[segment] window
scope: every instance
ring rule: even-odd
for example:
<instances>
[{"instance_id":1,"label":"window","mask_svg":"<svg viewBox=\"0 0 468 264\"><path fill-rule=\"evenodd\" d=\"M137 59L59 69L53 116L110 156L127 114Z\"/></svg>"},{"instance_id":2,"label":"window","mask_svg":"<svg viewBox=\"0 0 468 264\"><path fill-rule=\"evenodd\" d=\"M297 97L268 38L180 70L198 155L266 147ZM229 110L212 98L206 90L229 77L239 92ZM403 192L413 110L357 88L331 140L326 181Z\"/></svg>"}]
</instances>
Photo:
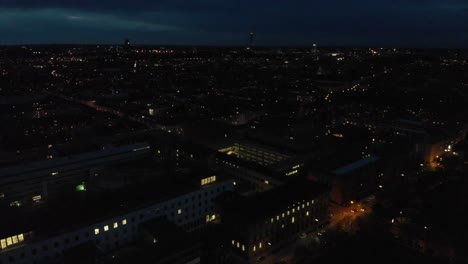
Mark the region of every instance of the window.
<instances>
[{"instance_id":1,"label":"window","mask_svg":"<svg viewBox=\"0 0 468 264\"><path fill-rule=\"evenodd\" d=\"M118 228L118 223L116 221L113 225L114 230L116 228Z\"/></svg>"},{"instance_id":2,"label":"window","mask_svg":"<svg viewBox=\"0 0 468 264\"><path fill-rule=\"evenodd\" d=\"M292 217L291 222L292 223L296 222L295 221L295 217Z\"/></svg>"},{"instance_id":3,"label":"window","mask_svg":"<svg viewBox=\"0 0 468 264\"><path fill-rule=\"evenodd\" d=\"M127 220L125 219L123 220L122 221L122 225L126 225L127 224Z\"/></svg>"},{"instance_id":4,"label":"window","mask_svg":"<svg viewBox=\"0 0 468 264\"><path fill-rule=\"evenodd\" d=\"M98 228L94 229L95 236L96 235L98 235L100 231L99 228Z\"/></svg>"},{"instance_id":5,"label":"window","mask_svg":"<svg viewBox=\"0 0 468 264\"><path fill-rule=\"evenodd\" d=\"M36 195L38 196L33 196L32 198L33 202L40 202L42 198L42 196L40 195Z\"/></svg>"},{"instance_id":6,"label":"window","mask_svg":"<svg viewBox=\"0 0 468 264\"><path fill-rule=\"evenodd\" d=\"M0 242L0 248L3 249L7 247L6 239L2 239Z\"/></svg>"},{"instance_id":7,"label":"window","mask_svg":"<svg viewBox=\"0 0 468 264\"><path fill-rule=\"evenodd\" d=\"M182 215L182 209L178 209L177 213L180 215L181 213Z\"/></svg>"},{"instance_id":8,"label":"window","mask_svg":"<svg viewBox=\"0 0 468 264\"><path fill-rule=\"evenodd\" d=\"M109 226L107 225L105 226L104 227L104 231L108 231L109 230Z\"/></svg>"},{"instance_id":9,"label":"window","mask_svg":"<svg viewBox=\"0 0 468 264\"><path fill-rule=\"evenodd\" d=\"M201 184L202 186L205 185L212 183L216 181L216 176L210 176L212 177L205 178L201 180Z\"/></svg>"}]
</instances>

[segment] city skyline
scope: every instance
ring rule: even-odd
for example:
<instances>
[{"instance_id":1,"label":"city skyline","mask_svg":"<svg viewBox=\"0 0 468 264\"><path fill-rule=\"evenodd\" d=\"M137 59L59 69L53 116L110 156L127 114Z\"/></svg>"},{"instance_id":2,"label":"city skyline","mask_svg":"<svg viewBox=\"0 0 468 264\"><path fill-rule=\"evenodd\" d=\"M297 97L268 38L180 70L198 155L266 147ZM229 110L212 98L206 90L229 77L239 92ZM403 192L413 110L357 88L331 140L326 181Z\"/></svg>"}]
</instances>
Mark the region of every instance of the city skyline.
<instances>
[{"instance_id":1,"label":"city skyline","mask_svg":"<svg viewBox=\"0 0 468 264\"><path fill-rule=\"evenodd\" d=\"M0 4L0 33L5 37L0 40L0 45L29 44L120 44L126 37L138 44L220 46L247 46L249 43L248 32L255 32L255 46L310 46L315 43L325 46L365 46L435 48L465 48L468 43L468 4L460 0L440 1L381 1L354 3L338 0L323 2L297 1L294 5L261 1L250 3L246 1L226 2L221 3L206 0L195 3L184 3L180 1L165 1L154 3L142 0L131 2L127 1L101 2L83 1L78 2L66 1L18 1L3 0Z\"/></svg>"}]
</instances>

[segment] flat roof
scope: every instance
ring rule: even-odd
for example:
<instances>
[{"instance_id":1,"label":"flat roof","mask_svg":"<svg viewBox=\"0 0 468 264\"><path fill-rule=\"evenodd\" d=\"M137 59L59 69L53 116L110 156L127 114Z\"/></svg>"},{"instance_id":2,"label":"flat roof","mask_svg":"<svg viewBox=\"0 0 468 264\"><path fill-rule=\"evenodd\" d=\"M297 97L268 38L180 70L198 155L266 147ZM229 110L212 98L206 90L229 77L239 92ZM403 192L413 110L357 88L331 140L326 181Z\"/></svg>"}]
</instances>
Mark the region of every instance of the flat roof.
<instances>
[{"instance_id":1,"label":"flat roof","mask_svg":"<svg viewBox=\"0 0 468 264\"><path fill-rule=\"evenodd\" d=\"M362 159L347 165L343 167L337 169L333 171L334 174L339 175L345 174L354 170L365 166L376 161L380 160L380 157L376 156L371 156L364 159Z\"/></svg>"},{"instance_id":2,"label":"flat roof","mask_svg":"<svg viewBox=\"0 0 468 264\"><path fill-rule=\"evenodd\" d=\"M0 169L0 177L6 177L20 174L24 174L39 170L46 170L66 166L69 164L74 163L86 161L108 156L134 151L144 150L150 147L148 143L139 143L137 144L126 145L122 146L109 148L98 151L88 152L76 155L69 156L35 162L27 164L23 164L4 168Z\"/></svg>"},{"instance_id":3,"label":"flat roof","mask_svg":"<svg viewBox=\"0 0 468 264\"><path fill-rule=\"evenodd\" d=\"M201 185L200 179L205 175L211 176L212 172L207 169L205 174L200 175L200 170L195 170L185 175L174 175L167 173L163 175L159 175L153 179L139 184L130 184L118 190L101 192L97 191L75 192L50 201L35 210L31 210L26 207L10 207L2 208L3 212L0 218L0 237L7 237L11 235L33 231L36 237L41 237L41 235L51 236L76 229L136 211L177 197L206 187ZM224 182L228 177L217 175L217 181L209 186L211 186Z\"/></svg>"},{"instance_id":4,"label":"flat roof","mask_svg":"<svg viewBox=\"0 0 468 264\"><path fill-rule=\"evenodd\" d=\"M263 219L271 216L277 213L282 212L289 206L297 202L314 199L329 191L329 187L323 184L303 179L299 179L271 190L252 196L247 197L234 194L234 198L230 197L221 198L220 202L222 207L227 214L228 218L230 213L234 219L241 219L248 222L252 219Z\"/></svg>"}]
</instances>

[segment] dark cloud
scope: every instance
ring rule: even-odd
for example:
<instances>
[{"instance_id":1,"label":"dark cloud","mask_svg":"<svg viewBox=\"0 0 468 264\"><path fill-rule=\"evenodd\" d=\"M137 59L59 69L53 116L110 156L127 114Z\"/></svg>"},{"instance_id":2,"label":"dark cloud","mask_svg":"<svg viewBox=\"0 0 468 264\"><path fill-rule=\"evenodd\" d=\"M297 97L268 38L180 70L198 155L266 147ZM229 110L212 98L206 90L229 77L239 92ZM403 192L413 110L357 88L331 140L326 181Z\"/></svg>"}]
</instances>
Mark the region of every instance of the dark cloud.
<instances>
[{"instance_id":1,"label":"dark cloud","mask_svg":"<svg viewBox=\"0 0 468 264\"><path fill-rule=\"evenodd\" d=\"M309 0L279 1L273 0L226 0L222 1L208 0L189 1L185 0L135 0L131 1L115 0L0 0L0 30L0 34L9 36L11 43L27 39L26 28L45 33L40 40L57 38L53 33L68 28L68 34L61 35L63 42L72 42L77 33L87 31L90 35L89 42L109 42L126 34L136 37L136 42L159 43L243 45L246 41L246 32L256 31L258 44L309 45L314 42L338 45L381 45L442 46L467 46L468 19L466 15L468 4L465 0L358 0L354 1L344 0L313 1ZM8 26L23 25L13 32ZM34 42L37 36L29 35L29 42ZM145 36L144 32L151 33Z\"/></svg>"}]
</instances>

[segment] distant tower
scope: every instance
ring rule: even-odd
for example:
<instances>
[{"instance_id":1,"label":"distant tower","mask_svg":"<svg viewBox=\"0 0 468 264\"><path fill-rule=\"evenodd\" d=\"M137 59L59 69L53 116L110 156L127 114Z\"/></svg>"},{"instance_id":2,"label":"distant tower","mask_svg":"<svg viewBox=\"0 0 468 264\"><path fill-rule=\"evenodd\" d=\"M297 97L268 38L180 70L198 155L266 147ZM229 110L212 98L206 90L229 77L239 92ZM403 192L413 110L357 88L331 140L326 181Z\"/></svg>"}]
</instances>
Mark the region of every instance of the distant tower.
<instances>
[{"instance_id":1,"label":"distant tower","mask_svg":"<svg viewBox=\"0 0 468 264\"><path fill-rule=\"evenodd\" d=\"M312 52L315 57L315 58L318 62L319 58L319 53L317 48L317 44L313 44L313 47Z\"/></svg>"},{"instance_id":2,"label":"distant tower","mask_svg":"<svg viewBox=\"0 0 468 264\"><path fill-rule=\"evenodd\" d=\"M316 75L320 75L318 76L324 75L324 72L322 66L319 66L318 70L317 71Z\"/></svg>"},{"instance_id":3,"label":"distant tower","mask_svg":"<svg viewBox=\"0 0 468 264\"><path fill-rule=\"evenodd\" d=\"M254 45L254 34L255 36L254 32L250 32L250 36L249 47L250 48L252 49Z\"/></svg>"},{"instance_id":4,"label":"distant tower","mask_svg":"<svg viewBox=\"0 0 468 264\"><path fill-rule=\"evenodd\" d=\"M124 42L124 47L128 48L129 46L130 48L130 40L129 39L125 39Z\"/></svg>"}]
</instances>

